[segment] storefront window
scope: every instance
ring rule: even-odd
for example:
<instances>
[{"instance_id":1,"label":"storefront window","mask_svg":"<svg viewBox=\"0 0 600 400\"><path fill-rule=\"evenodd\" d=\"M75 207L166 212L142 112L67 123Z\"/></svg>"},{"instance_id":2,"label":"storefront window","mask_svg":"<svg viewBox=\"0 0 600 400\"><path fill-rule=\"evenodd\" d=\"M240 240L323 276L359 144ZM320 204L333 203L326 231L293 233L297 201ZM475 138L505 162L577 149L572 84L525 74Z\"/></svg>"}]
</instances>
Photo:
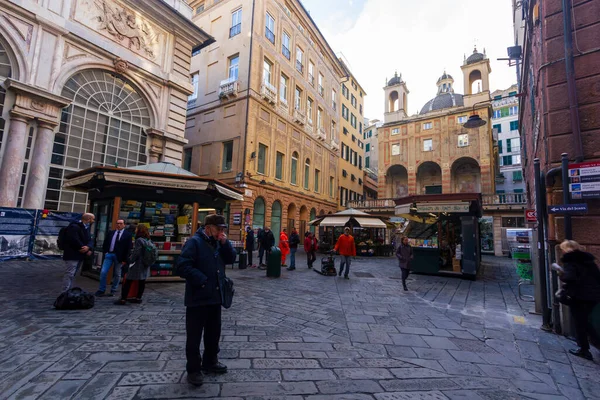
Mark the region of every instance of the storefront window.
<instances>
[{"instance_id":1,"label":"storefront window","mask_svg":"<svg viewBox=\"0 0 600 400\"><path fill-rule=\"evenodd\" d=\"M263 198L257 198L254 203L253 222L253 229L263 229L265 226L265 203Z\"/></svg>"},{"instance_id":2,"label":"storefront window","mask_svg":"<svg viewBox=\"0 0 600 400\"><path fill-rule=\"evenodd\" d=\"M271 229L275 237L275 244L278 245L279 243L279 236L281 232L282 222L282 207L280 201L275 201L272 206L271 225Z\"/></svg>"},{"instance_id":3,"label":"storefront window","mask_svg":"<svg viewBox=\"0 0 600 400\"><path fill-rule=\"evenodd\" d=\"M490 252L494 251L493 223L493 217L484 217L480 219L480 230L481 250Z\"/></svg>"},{"instance_id":4,"label":"storefront window","mask_svg":"<svg viewBox=\"0 0 600 400\"><path fill-rule=\"evenodd\" d=\"M525 226L525 218L523 217L502 217L502 227L507 228L524 228Z\"/></svg>"}]
</instances>

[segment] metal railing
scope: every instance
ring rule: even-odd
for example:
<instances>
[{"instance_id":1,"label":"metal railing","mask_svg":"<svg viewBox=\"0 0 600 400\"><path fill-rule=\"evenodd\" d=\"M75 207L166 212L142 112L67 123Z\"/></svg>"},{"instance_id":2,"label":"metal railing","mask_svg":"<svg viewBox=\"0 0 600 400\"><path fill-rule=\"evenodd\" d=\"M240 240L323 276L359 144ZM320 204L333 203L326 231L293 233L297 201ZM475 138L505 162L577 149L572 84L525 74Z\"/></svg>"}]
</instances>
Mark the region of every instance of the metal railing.
<instances>
[{"instance_id":1,"label":"metal railing","mask_svg":"<svg viewBox=\"0 0 600 400\"><path fill-rule=\"evenodd\" d=\"M268 40L272 43L275 44L275 37L273 32L267 27L265 27L265 35Z\"/></svg>"},{"instance_id":2,"label":"metal railing","mask_svg":"<svg viewBox=\"0 0 600 400\"><path fill-rule=\"evenodd\" d=\"M241 33L241 23L240 23L230 28L229 38L231 38Z\"/></svg>"},{"instance_id":3,"label":"metal railing","mask_svg":"<svg viewBox=\"0 0 600 400\"><path fill-rule=\"evenodd\" d=\"M283 45L282 46L282 53L289 61L291 56L290 51L288 48Z\"/></svg>"},{"instance_id":4,"label":"metal railing","mask_svg":"<svg viewBox=\"0 0 600 400\"><path fill-rule=\"evenodd\" d=\"M297 71L301 73L302 75L303 71L303 65L301 61L297 60L296 61L296 67Z\"/></svg>"},{"instance_id":5,"label":"metal railing","mask_svg":"<svg viewBox=\"0 0 600 400\"><path fill-rule=\"evenodd\" d=\"M233 96L237 95L238 91L238 86L239 86L237 78L233 77L227 79L220 82L220 91L219 96L222 97L226 97L231 95Z\"/></svg>"},{"instance_id":6,"label":"metal railing","mask_svg":"<svg viewBox=\"0 0 600 400\"><path fill-rule=\"evenodd\" d=\"M526 193L500 193L498 194L482 194L482 202L484 206L495 205L523 205L527 204L527 197Z\"/></svg>"}]
</instances>

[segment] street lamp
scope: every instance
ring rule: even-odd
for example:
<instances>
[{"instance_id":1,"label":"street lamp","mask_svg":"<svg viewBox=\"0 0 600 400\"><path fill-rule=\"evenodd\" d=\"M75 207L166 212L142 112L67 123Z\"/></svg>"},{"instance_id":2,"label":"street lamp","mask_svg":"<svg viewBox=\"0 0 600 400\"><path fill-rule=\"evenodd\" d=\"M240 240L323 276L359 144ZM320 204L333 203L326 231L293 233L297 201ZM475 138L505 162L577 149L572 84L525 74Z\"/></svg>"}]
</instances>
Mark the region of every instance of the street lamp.
<instances>
[{"instance_id":1,"label":"street lamp","mask_svg":"<svg viewBox=\"0 0 600 400\"><path fill-rule=\"evenodd\" d=\"M475 129L480 127L486 125L487 121L483 120L475 111L475 106L479 104L487 103L491 101L500 100L507 98L514 97L518 98L524 96L524 93L517 93L519 94L503 96L499 98L491 100L487 100L475 103L472 108L472 113L469 117L468 121L463 125L464 128L469 129Z\"/></svg>"}]
</instances>

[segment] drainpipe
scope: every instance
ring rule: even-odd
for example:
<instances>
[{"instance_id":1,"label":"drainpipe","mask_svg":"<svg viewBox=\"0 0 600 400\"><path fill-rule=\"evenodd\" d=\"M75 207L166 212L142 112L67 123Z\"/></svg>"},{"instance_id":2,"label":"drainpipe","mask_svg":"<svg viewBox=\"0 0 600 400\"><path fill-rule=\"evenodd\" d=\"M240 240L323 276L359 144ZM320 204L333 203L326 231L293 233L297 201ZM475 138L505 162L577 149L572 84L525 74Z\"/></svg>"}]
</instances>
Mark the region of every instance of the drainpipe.
<instances>
[{"instance_id":1,"label":"drainpipe","mask_svg":"<svg viewBox=\"0 0 600 400\"><path fill-rule=\"evenodd\" d=\"M572 9L572 0L562 0L562 7L564 31L565 66L566 71L568 95L569 105L570 111L571 127L575 142L576 162L582 162L584 158L578 108L577 91L575 82L574 61L572 43L572 19L571 15Z\"/></svg>"},{"instance_id":2,"label":"drainpipe","mask_svg":"<svg viewBox=\"0 0 600 400\"><path fill-rule=\"evenodd\" d=\"M537 253L538 257L538 269L539 283L541 299L541 308L543 321L541 329L545 331L551 331L552 312L548 305L549 301L547 279L548 275L544 249L545 248L543 239L545 218L545 213L543 201L543 185L542 180L543 172L540 171L540 161L537 157L534 161L534 177L536 197L536 205L538 229L538 240L537 245L538 249Z\"/></svg>"},{"instance_id":3,"label":"drainpipe","mask_svg":"<svg viewBox=\"0 0 600 400\"><path fill-rule=\"evenodd\" d=\"M248 82L247 97L246 117L244 133L244 151L242 155L243 159L242 168L242 178L245 182L246 174L246 160L247 150L248 136L249 114L249 105L251 97L250 95L251 89L251 78L252 62L253 46L255 14L255 0L253 0L252 7L252 18L250 36L250 44L249 59L248 63L249 65L247 81Z\"/></svg>"},{"instance_id":4,"label":"drainpipe","mask_svg":"<svg viewBox=\"0 0 600 400\"><path fill-rule=\"evenodd\" d=\"M556 261L555 250L557 242L555 227L554 214L548 214L547 229L545 233L545 239L548 247L547 262L548 266ZM553 168L546 173L545 180L546 202L545 200L544 212L548 203L552 203L552 198L554 190L555 178L562 173L562 168L556 167L558 168ZM553 325L553 329L556 334L562 334L561 313L561 305L556 299L554 295L552 295ZM559 288L558 277L556 271L552 270L551 277L552 293L556 293Z\"/></svg>"}]
</instances>

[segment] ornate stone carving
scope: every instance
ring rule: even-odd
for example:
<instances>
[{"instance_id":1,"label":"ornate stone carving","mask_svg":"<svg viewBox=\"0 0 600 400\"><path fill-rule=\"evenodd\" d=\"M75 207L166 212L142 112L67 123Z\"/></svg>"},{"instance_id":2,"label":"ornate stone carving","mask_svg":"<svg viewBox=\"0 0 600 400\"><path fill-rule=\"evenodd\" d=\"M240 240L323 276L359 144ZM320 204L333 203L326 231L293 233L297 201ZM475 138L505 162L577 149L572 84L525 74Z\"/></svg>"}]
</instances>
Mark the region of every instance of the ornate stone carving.
<instances>
[{"instance_id":1,"label":"ornate stone carving","mask_svg":"<svg viewBox=\"0 0 600 400\"><path fill-rule=\"evenodd\" d=\"M129 63L128 65L127 61L123 60L122 59L117 57L114 61L113 61L116 72L120 74L124 74L128 69L129 67Z\"/></svg>"},{"instance_id":2,"label":"ornate stone carving","mask_svg":"<svg viewBox=\"0 0 600 400\"><path fill-rule=\"evenodd\" d=\"M113 5L106 0L96 0L95 3L101 13L97 18L100 23L99 30L106 29L109 34L116 37L120 42L126 40L130 49L142 50L146 55L152 59L156 57L153 46L154 43L158 43L158 38L160 34L156 33L148 23L136 17L134 13L124 7Z\"/></svg>"},{"instance_id":3,"label":"ornate stone carving","mask_svg":"<svg viewBox=\"0 0 600 400\"><path fill-rule=\"evenodd\" d=\"M31 108L34 110L43 112L46 106L47 105L43 102L35 99L31 101Z\"/></svg>"}]
</instances>

